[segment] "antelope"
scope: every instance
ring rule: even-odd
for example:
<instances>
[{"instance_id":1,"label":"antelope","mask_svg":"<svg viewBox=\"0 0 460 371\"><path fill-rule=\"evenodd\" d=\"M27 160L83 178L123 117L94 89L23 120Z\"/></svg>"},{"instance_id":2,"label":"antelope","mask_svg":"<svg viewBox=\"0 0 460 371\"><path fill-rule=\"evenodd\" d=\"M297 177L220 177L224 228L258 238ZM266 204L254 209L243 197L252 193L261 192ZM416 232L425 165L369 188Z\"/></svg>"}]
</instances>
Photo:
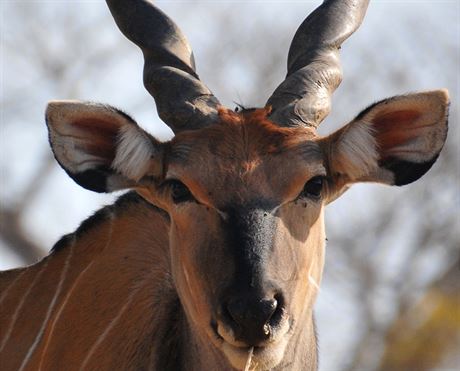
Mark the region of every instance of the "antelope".
<instances>
[{"instance_id":1,"label":"antelope","mask_svg":"<svg viewBox=\"0 0 460 371\"><path fill-rule=\"evenodd\" d=\"M76 101L51 101L45 115L55 159L76 183L96 193L130 189L112 205L104 208L82 223L75 232L63 237L43 260L28 267L0 273L0 369L7 370L317 370L318 360L313 307L320 285L325 253L324 207L356 182L372 182L400 186L411 183L426 173L436 160L447 137L448 91L436 90L393 97L371 105L342 128L326 136L319 136L316 129L330 111L330 97L343 79L338 55L342 43L361 25L368 5L368 0L326 0L306 18L297 31L289 49L287 78L277 87L263 108L235 111L225 108L197 76L191 48L178 26L148 0L106 0L120 31L143 51L145 86L155 101L159 115L176 134L172 140L161 143L141 128L130 116L108 105Z\"/></svg>"}]
</instances>

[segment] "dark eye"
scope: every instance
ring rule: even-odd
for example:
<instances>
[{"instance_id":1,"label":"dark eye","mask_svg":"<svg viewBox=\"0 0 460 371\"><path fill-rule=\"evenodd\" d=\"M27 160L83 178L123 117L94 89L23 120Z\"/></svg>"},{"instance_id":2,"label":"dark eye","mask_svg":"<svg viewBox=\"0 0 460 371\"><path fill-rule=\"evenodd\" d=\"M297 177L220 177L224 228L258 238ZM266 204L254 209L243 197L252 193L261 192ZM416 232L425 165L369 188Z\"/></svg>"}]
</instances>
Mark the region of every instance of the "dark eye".
<instances>
[{"instance_id":1,"label":"dark eye","mask_svg":"<svg viewBox=\"0 0 460 371\"><path fill-rule=\"evenodd\" d=\"M171 196L174 202L176 203L180 203L190 201L194 199L191 193L187 187L181 182L177 180L172 180L168 182L171 189Z\"/></svg>"},{"instance_id":2,"label":"dark eye","mask_svg":"<svg viewBox=\"0 0 460 371\"><path fill-rule=\"evenodd\" d=\"M323 188L324 178L323 176L316 176L309 180L305 185L300 196L302 197L306 197L316 199L320 197L321 196L321 192Z\"/></svg>"}]
</instances>

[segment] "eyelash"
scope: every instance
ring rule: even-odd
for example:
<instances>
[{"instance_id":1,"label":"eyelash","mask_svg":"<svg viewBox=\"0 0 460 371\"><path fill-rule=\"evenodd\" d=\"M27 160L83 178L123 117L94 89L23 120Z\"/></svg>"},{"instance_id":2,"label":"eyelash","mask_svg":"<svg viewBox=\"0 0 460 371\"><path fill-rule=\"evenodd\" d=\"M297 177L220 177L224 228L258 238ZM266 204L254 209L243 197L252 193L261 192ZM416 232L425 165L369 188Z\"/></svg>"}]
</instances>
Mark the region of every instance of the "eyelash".
<instances>
[{"instance_id":1,"label":"eyelash","mask_svg":"<svg viewBox=\"0 0 460 371\"><path fill-rule=\"evenodd\" d=\"M194 201L195 199L190 191L185 184L184 184L178 180L172 179L173 180L168 180L166 183L167 185L170 189L173 202L177 204L185 202Z\"/></svg>"},{"instance_id":2,"label":"eyelash","mask_svg":"<svg viewBox=\"0 0 460 371\"><path fill-rule=\"evenodd\" d=\"M316 200L320 199L322 191L324 187L325 180L325 176L315 176L305 183L304 187L297 199L303 198L307 198L311 199ZM166 182L171 191L171 195L173 202L177 204L185 202L194 201L195 199L189 189L183 183L178 180L173 179Z\"/></svg>"},{"instance_id":3,"label":"eyelash","mask_svg":"<svg viewBox=\"0 0 460 371\"><path fill-rule=\"evenodd\" d=\"M303 189L299 195L298 198L307 198L315 200L317 200L321 198L321 194L324 187L325 181L325 176L316 176L312 178L307 182L306 182Z\"/></svg>"}]
</instances>

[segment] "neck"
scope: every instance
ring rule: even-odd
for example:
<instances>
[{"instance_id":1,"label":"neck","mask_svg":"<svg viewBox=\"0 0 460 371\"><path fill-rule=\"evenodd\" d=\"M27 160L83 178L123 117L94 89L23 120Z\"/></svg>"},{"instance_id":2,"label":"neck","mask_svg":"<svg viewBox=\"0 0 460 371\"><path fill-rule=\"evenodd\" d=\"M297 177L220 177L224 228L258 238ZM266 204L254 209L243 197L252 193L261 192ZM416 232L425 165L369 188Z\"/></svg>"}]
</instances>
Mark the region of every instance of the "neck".
<instances>
[{"instance_id":1,"label":"neck","mask_svg":"<svg viewBox=\"0 0 460 371\"><path fill-rule=\"evenodd\" d=\"M109 369L148 369L169 370L201 370L206 369L233 370L222 352L214 347L201 329L194 328L187 319L174 288L169 263L168 236L169 222L167 216L136 196L126 195L112 206L102 210L83 224L74 234L66 236L54 248L50 255L35 265L27 268L7 272L0 274L0 311L12 316L0 316L0 327L7 329L0 336L0 363L8 369L43 369L63 368L65 364L81 364L82 370L105 365ZM305 324L292 336L282 363L275 369L316 370L316 342L312 315L310 310L305 316ZM21 332L28 335L18 337Z\"/></svg>"},{"instance_id":2,"label":"neck","mask_svg":"<svg viewBox=\"0 0 460 371\"><path fill-rule=\"evenodd\" d=\"M169 274L168 237L169 222L167 216L135 195L129 194L122 197L113 205L101 210L82 224L76 232L61 239L46 258L30 267L0 273L0 362L4 369L26 370L65 369L69 364L79 365L80 369L148 369L147 365L151 365L155 349L152 344L156 331L161 324L162 314L158 310L163 300L172 296L174 292Z\"/></svg>"}]
</instances>

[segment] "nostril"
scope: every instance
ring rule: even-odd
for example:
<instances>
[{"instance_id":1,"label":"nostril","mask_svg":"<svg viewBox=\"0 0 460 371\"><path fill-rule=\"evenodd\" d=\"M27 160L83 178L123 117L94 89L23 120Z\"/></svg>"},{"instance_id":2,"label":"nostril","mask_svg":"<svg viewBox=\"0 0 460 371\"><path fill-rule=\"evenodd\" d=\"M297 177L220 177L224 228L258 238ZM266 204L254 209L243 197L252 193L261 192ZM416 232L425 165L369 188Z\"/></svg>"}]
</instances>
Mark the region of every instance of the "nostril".
<instances>
[{"instance_id":1,"label":"nostril","mask_svg":"<svg viewBox=\"0 0 460 371\"><path fill-rule=\"evenodd\" d=\"M271 315L269 322L270 326L274 327L278 325L281 321L283 315L284 307L284 301L282 296L277 294L274 299L276 303L275 307L272 314Z\"/></svg>"},{"instance_id":2,"label":"nostril","mask_svg":"<svg viewBox=\"0 0 460 371\"><path fill-rule=\"evenodd\" d=\"M275 312L277 308L278 304L277 300L274 298L270 299L262 299L260 302L260 309L262 312L265 319L265 323L269 322L272 316Z\"/></svg>"},{"instance_id":3,"label":"nostril","mask_svg":"<svg viewBox=\"0 0 460 371\"><path fill-rule=\"evenodd\" d=\"M228 302L226 309L226 311L228 315L228 317L238 324L242 324L244 321L246 312L244 302L241 300L236 299Z\"/></svg>"},{"instance_id":4,"label":"nostril","mask_svg":"<svg viewBox=\"0 0 460 371\"><path fill-rule=\"evenodd\" d=\"M279 306L277 298L245 300L240 298L234 298L227 303L225 310L228 318L243 328L255 326L259 327L271 323L272 316L277 313Z\"/></svg>"},{"instance_id":5,"label":"nostril","mask_svg":"<svg viewBox=\"0 0 460 371\"><path fill-rule=\"evenodd\" d=\"M223 317L233 330L236 339L244 341L248 344L256 345L267 340L275 329L281 322L283 314L283 303L282 296L278 295L262 298L257 295L240 295L230 298L224 305L222 309Z\"/></svg>"}]
</instances>

